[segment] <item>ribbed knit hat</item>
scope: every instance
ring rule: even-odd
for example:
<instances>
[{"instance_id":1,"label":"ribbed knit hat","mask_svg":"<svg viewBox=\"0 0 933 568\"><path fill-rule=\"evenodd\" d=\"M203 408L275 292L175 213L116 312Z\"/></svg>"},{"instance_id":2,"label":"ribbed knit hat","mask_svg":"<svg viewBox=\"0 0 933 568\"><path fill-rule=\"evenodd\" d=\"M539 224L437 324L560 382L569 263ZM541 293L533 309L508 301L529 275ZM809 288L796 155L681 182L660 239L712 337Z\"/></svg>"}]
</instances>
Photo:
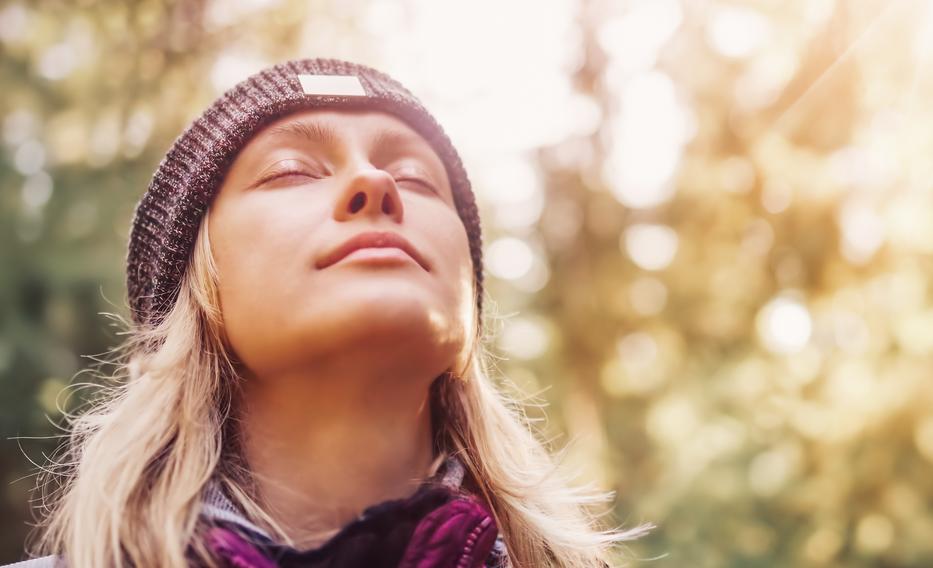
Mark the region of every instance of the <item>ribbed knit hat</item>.
<instances>
[{"instance_id":1,"label":"ribbed knit hat","mask_svg":"<svg viewBox=\"0 0 933 568\"><path fill-rule=\"evenodd\" d=\"M428 142L444 163L453 191L456 208L468 235L476 282L477 325L481 326L483 279L481 225L471 185L458 153L443 129L417 98L396 80L373 68L341 60L316 58L287 61L258 72L229 89L207 108L175 141L159 165L147 190L137 205L130 233L127 261L127 294L134 322L155 326L168 312L174 303L194 246L200 224L227 171L237 154L263 126L287 114L301 110L326 108L376 110L391 113L406 122Z\"/></svg>"}]
</instances>

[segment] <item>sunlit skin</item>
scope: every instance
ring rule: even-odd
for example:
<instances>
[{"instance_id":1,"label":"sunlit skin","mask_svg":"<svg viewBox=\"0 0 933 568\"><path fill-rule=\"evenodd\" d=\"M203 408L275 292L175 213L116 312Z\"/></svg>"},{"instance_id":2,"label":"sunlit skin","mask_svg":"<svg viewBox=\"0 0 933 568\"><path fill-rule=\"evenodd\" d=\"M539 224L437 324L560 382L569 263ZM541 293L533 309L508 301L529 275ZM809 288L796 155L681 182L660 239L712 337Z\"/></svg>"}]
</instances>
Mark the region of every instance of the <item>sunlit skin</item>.
<instances>
[{"instance_id":1,"label":"sunlit skin","mask_svg":"<svg viewBox=\"0 0 933 568\"><path fill-rule=\"evenodd\" d=\"M244 378L240 417L245 454L270 514L301 547L312 547L324 540L314 532L337 530L371 504L412 494L433 463L428 395L430 383L446 371L463 369L473 327L473 274L467 234L455 208L452 191L442 162L427 142L402 120L381 112L315 110L289 114L262 129L237 155L208 214L210 239L219 274L225 338ZM407 257L386 262L347 259L320 269L315 263L349 238L364 231L393 231L406 237L429 265L429 271ZM275 132L280 126L296 124L329 126L337 139L316 142L298 133ZM407 135L408 141L375 146L378 132L387 129ZM266 179L288 170L297 171L282 177Z\"/></svg>"}]
</instances>

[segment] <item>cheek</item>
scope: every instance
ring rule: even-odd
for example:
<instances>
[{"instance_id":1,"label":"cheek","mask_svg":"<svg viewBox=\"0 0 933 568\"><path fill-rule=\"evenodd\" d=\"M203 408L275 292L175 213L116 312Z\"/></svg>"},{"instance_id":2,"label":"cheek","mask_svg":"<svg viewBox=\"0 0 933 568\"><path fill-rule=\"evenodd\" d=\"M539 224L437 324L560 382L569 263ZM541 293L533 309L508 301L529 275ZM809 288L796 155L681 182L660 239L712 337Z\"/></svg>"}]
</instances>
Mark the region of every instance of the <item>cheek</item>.
<instances>
[{"instance_id":1,"label":"cheek","mask_svg":"<svg viewBox=\"0 0 933 568\"><path fill-rule=\"evenodd\" d=\"M452 211L443 216L436 215L427 220L426 227L430 228L422 240L433 244L438 276L448 294L451 305L465 318L464 312L470 310L474 302L473 293L474 270L470 253L469 240L460 218Z\"/></svg>"},{"instance_id":2,"label":"cheek","mask_svg":"<svg viewBox=\"0 0 933 568\"><path fill-rule=\"evenodd\" d=\"M305 203L301 207L275 202L243 199L240 203L220 210L216 219L211 219L211 238L220 281L220 292L225 314L235 318L240 311L252 312L273 307L276 303L288 301L287 288L295 284L298 277L308 272L312 254L307 248L314 227L320 225L321 210Z\"/></svg>"},{"instance_id":3,"label":"cheek","mask_svg":"<svg viewBox=\"0 0 933 568\"><path fill-rule=\"evenodd\" d=\"M456 336L452 342L456 347L454 366L460 373L467 366L471 340L476 332L476 307L474 283L475 279L468 238L459 217L455 216L450 227L457 227L457 230L447 231L445 244L448 254L442 254L446 271L445 288L450 295L447 299L451 327Z\"/></svg>"}]
</instances>

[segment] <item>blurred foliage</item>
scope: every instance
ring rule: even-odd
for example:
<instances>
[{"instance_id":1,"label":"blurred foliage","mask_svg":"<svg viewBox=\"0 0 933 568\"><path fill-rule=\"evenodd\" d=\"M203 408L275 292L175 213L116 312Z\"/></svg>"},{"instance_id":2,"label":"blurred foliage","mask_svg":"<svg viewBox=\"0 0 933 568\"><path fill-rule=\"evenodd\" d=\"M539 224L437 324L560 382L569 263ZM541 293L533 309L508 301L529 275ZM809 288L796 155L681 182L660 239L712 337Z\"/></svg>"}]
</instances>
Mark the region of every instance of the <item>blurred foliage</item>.
<instances>
[{"instance_id":1,"label":"blurred foliage","mask_svg":"<svg viewBox=\"0 0 933 568\"><path fill-rule=\"evenodd\" d=\"M931 189L933 6L919 0L740 2L659 0L492 3L251 0L237 3L201 0L116 1L5 3L0 10L2 150L0 154L0 466L0 563L20 558L35 468L54 447L63 389L97 355L120 341L100 312L125 312L122 265L133 207L172 140L221 90L269 63L294 57L329 56L369 63L398 77L433 110L463 153L481 203L491 295L502 322L496 342L502 374L548 403L546 428L560 443L573 442L573 461L618 496L614 512L627 525L651 520L660 527L630 550L660 566L778 566L917 567L933 565L933 386L933 309L928 282L933 271L933 193Z\"/></svg>"}]
</instances>

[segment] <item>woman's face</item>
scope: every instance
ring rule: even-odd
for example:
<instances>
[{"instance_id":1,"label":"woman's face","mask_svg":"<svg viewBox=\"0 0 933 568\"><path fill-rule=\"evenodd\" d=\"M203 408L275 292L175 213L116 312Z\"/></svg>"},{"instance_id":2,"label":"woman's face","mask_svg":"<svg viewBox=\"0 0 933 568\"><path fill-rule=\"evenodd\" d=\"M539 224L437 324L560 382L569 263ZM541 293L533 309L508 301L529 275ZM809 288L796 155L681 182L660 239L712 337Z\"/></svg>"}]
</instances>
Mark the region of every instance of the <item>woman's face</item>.
<instances>
[{"instance_id":1,"label":"woman's face","mask_svg":"<svg viewBox=\"0 0 933 568\"><path fill-rule=\"evenodd\" d=\"M402 120L382 112L314 110L290 114L263 128L237 155L209 211L209 234L220 278L220 295L226 338L238 359L257 376L285 374L327 365L351 372L356 363L378 361L394 371L441 372L457 365L474 320L473 273L467 234L457 213L445 167L430 145ZM365 248L334 262L346 241L367 232L385 232L409 242L413 257L397 248Z\"/></svg>"}]
</instances>

